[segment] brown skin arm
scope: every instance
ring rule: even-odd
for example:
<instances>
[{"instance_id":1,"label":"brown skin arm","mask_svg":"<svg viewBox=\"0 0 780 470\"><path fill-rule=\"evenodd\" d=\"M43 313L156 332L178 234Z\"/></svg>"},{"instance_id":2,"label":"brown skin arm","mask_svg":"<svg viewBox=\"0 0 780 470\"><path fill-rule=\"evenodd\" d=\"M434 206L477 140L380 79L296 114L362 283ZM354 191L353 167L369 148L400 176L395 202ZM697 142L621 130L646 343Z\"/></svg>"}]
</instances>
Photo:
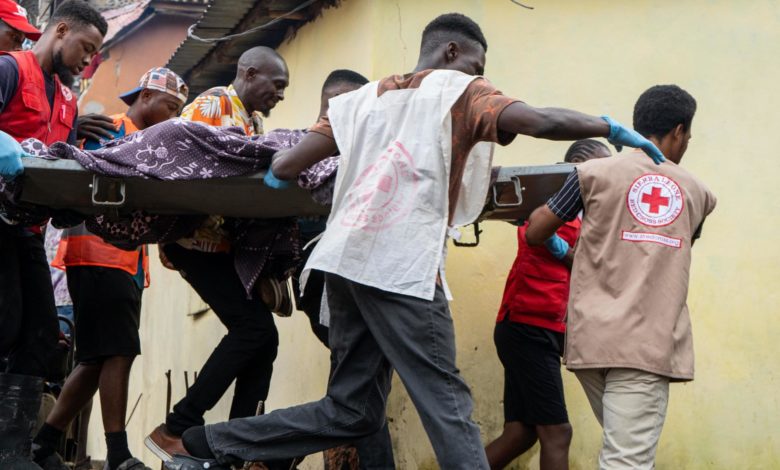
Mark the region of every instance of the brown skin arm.
<instances>
[{"instance_id":1,"label":"brown skin arm","mask_svg":"<svg viewBox=\"0 0 780 470\"><path fill-rule=\"evenodd\" d=\"M279 151L274 155L271 167L273 173L275 177L281 180L289 180L295 178L305 169L326 158L335 154L338 150L334 139L315 132L308 132L299 143L290 149Z\"/></svg>"},{"instance_id":2,"label":"brown skin arm","mask_svg":"<svg viewBox=\"0 0 780 470\"><path fill-rule=\"evenodd\" d=\"M539 207L531 214L526 232L526 241L529 246L537 246L541 245L556 232L565 222L553 213L546 204ZM571 270L573 264L574 250L570 247L568 252L561 261Z\"/></svg>"},{"instance_id":3,"label":"brown skin arm","mask_svg":"<svg viewBox=\"0 0 780 470\"><path fill-rule=\"evenodd\" d=\"M607 137L610 131L609 126L603 119L570 110L558 108L535 108L521 102L515 102L505 108L499 117L498 126L500 130L508 133L528 135L533 137L554 140L572 140L591 137ZM334 140L321 134L309 132L301 142L291 149L278 152L274 157L272 168L273 174L280 179L293 179L303 170L335 153L337 148Z\"/></svg>"},{"instance_id":4,"label":"brown skin arm","mask_svg":"<svg viewBox=\"0 0 780 470\"><path fill-rule=\"evenodd\" d=\"M532 137L553 140L574 140L593 137L608 137L610 130L609 125L601 118L562 108L536 108L521 102L515 102L505 108L498 119L498 126L500 130L509 133L527 135Z\"/></svg>"},{"instance_id":5,"label":"brown skin arm","mask_svg":"<svg viewBox=\"0 0 780 470\"><path fill-rule=\"evenodd\" d=\"M107 116L99 114L88 114L78 116L77 121L77 139L83 139L87 138L98 141L102 138L114 139L114 136L109 132L117 130L111 118Z\"/></svg>"},{"instance_id":6,"label":"brown skin arm","mask_svg":"<svg viewBox=\"0 0 780 470\"><path fill-rule=\"evenodd\" d=\"M526 232L526 241L529 246L540 246L558 230L565 222L553 213L546 204L539 207L531 214Z\"/></svg>"}]
</instances>

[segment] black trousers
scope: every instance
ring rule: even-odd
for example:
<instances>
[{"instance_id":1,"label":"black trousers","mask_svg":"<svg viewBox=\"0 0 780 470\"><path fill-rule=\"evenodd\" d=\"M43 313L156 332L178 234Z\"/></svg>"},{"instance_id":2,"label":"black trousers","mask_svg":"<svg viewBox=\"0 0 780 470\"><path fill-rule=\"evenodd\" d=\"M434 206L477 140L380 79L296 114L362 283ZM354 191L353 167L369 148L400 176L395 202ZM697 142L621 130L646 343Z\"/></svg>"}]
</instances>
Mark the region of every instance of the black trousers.
<instances>
[{"instance_id":1,"label":"black trousers","mask_svg":"<svg viewBox=\"0 0 780 470\"><path fill-rule=\"evenodd\" d=\"M258 296L247 300L245 291L234 267L232 254L206 253L186 249L174 243L162 248L169 261L178 269L186 280L212 309L228 331L207 360L195 381L183 399L176 404L165 421L171 432L180 435L188 428L204 424L203 414L217 403L234 380L235 388L229 418L255 416L259 400L266 400L278 346L278 335L271 312Z\"/></svg>"},{"instance_id":2,"label":"black trousers","mask_svg":"<svg viewBox=\"0 0 780 470\"><path fill-rule=\"evenodd\" d=\"M50 272L44 249L43 240L40 235L21 236L16 229L0 222L0 357L5 357L7 361L6 372L40 377L50 380L60 380L63 374L58 362L58 336L59 328Z\"/></svg>"}]
</instances>

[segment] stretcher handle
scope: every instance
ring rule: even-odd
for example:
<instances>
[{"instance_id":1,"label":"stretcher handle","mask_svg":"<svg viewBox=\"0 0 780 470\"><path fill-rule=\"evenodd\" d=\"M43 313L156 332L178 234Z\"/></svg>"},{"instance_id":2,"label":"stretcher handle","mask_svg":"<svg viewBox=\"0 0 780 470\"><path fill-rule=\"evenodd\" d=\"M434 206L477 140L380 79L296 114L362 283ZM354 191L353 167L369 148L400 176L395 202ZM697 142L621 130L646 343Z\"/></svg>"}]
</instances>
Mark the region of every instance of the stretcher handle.
<instances>
[{"instance_id":1,"label":"stretcher handle","mask_svg":"<svg viewBox=\"0 0 780 470\"><path fill-rule=\"evenodd\" d=\"M512 208L521 206L523 201L522 192L522 186L518 176L515 175L510 177L509 181L497 181L492 187L492 192L493 206L496 208ZM515 202L503 203L498 200L499 193L497 188L499 183L506 183L510 181L513 185L517 201Z\"/></svg>"},{"instance_id":2,"label":"stretcher handle","mask_svg":"<svg viewBox=\"0 0 780 470\"><path fill-rule=\"evenodd\" d=\"M474 230L475 242L461 242L453 238L453 244L458 247L475 247L479 245L480 241L480 235L482 232L478 221L472 224Z\"/></svg>"},{"instance_id":3,"label":"stretcher handle","mask_svg":"<svg viewBox=\"0 0 780 470\"><path fill-rule=\"evenodd\" d=\"M120 207L124 205L126 201L126 191L125 182L121 180L113 178L104 178L94 174L91 186L90 184L92 190L91 199L93 206L115 207ZM112 201L108 198L108 194L106 194L106 199L102 200L98 200L99 194L101 190L100 182L103 181L109 185L109 189L112 189L111 184L119 184L118 191L120 198L121 199Z\"/></svg>"}]
</instances>

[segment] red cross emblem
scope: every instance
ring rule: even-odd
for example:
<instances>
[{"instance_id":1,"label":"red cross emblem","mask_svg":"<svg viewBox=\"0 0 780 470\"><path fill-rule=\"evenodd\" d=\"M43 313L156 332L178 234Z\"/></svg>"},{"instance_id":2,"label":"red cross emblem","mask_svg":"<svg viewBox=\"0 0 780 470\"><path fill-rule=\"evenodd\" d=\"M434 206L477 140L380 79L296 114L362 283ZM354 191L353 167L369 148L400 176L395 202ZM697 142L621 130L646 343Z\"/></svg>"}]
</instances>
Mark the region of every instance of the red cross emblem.
<instances>
[{"instance_id":1,"label":"red cross emblem","mask_svg":"<svg viewBox=\"0 0 780 470\"><path fill-rule=\"evenodd\" d=\"M636 179L629 188L626 197L627 208L636 221L646 226L661 227L673 223L682 212L684 207L684 198L681 187L672 179L667 176L659 174L645 174Z\"/></svg>"},{"instance_id":2,"label":"red cross emblem","mask_svg":"<svg viewBox=\"0 0 780 470\"><path fill-rule=\"evenodd\" d=\"M664 207L669 205L669 198L662 196L662 189L657 186L653 186L650 193L644 193L643 192L641 202L650 205L649 212L656 214L658 214L660 207Z\"/></svg>"}]
</instances>

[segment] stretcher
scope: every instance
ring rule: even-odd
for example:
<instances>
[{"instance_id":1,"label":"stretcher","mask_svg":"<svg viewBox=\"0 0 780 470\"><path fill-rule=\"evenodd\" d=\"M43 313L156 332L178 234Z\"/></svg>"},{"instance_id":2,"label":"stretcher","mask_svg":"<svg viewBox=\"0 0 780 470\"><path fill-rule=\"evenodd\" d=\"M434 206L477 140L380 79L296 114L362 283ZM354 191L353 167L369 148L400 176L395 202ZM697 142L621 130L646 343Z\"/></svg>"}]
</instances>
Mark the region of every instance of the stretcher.
<instances>
[{"instance_id":1,"label":"stretcher","mask_svg":"<svg viewBox=\"0 0 780 470\"><path fill-rule=\"evenodd\" d=\"M217 214L230 217L261 218L326 215L330 209L314 201L309 192L294 185L284 190L270 189L262 183L263 172L247 176L181 181L169 181L139 178L116 178L100 176L85 169L73 160L48 160L31 158L24 161L25 171L22 177L21 201L59 209L68 209L85 214L128 212L141 209L154 214ZM561 187L574 166L570 164L508 167L500 168L487 196L485 206L479 220L523 221Z\"/></svg>"},{"instance_id":2,"label":"stretcher","mask_svg":"<svg viewBox=\"0 0 780 470\"><path fill-rule=\"evenodd\" d=\"M562 187L567 177L576 165L570 164L555 164L551 165L509 167L501 167L495 180L490 189L484 209L478 220L492 220L523 223L536 208L547 202L550 197Z\"/></svg>"},{"instance_id":3,"label":"stretcher","mask_svg":"<svg viewBox=\"0 0 780 470\"><path fill-rule=\"evenodd\" d=\"M489 220L509 222L519 225L525 222L534 210L543 204L556 192L562 187L568 175L574 168L573 164L548 165L494 168L493 181L487 195L485 205L481 214L473 224L473 241L465 241L461 238L452 240L455 245L461 247L475 247L479 245L481 231L480 222Z\"/></svg>"},{"instance_id":4,"label":"stretcher","mask_svg":"<svg viewBox=\"0 0 780 470\"><path fill-rule=\"evenodd\" d=\"M178 181L138 178L116 178L97 175L85 169L74 160L49 160L29 158L24 160L25 171L22 176L22 189L19 199L23 202L41 205L56 209L69 209L83 214L116 213L126 213L141 209L153 214L216 214L229 217L256 218L277 218L282 217L328 215L329 208L315 202L307 191L295 185L283 190L276 190L263 185L263 172L247 176Z\"/></svg>"}]
</instances>

